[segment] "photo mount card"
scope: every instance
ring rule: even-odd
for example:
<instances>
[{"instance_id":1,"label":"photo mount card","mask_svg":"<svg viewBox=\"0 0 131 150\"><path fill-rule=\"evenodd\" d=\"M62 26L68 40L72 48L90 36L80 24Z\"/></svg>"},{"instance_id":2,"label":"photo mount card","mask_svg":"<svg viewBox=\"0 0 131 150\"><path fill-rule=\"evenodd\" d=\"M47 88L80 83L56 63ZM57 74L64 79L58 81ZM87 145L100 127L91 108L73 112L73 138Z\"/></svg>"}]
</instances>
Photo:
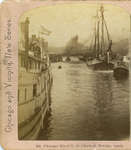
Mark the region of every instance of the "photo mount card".
<instances>
[{"instance_id":1,"label":"photo mount card","mask_svg":"<svg viewBox=\"0 0 131 150\"><path fill-rule=\"evenodd\" d=\"M20 2L8 0L4 2L0 5L0 93L0 145L5 150L73 150L130 150L131 146L130 135L130 63L131 57L130 53L131 49L131 1L50 1L20 1Z\"/></svg>"}]
</instances>

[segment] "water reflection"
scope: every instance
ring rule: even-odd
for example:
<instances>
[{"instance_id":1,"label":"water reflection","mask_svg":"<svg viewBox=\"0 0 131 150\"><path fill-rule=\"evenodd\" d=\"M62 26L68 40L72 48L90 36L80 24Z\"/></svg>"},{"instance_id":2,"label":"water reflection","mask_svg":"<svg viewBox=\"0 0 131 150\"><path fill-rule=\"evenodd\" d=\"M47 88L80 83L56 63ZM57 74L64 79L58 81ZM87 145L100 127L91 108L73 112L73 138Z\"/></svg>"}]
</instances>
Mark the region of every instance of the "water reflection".
<instances>
[{"instance_id":1,"label":"water reflection","mask_svg":"<svg viewBox=\"0 0 131 150\"><path fill-rule=\"evenodd\" d=\"M41 140L121 140L129 137L129 80L116 80L113 76L113 72L96 72L89 70L85 64L62 64L62 69L58 69L58 63L52 65L53 69L53 75L54 79L51 96L52 101L50 115L47 117L45 129L41 131L39 138Z\"/></svg>"}]
</instances>

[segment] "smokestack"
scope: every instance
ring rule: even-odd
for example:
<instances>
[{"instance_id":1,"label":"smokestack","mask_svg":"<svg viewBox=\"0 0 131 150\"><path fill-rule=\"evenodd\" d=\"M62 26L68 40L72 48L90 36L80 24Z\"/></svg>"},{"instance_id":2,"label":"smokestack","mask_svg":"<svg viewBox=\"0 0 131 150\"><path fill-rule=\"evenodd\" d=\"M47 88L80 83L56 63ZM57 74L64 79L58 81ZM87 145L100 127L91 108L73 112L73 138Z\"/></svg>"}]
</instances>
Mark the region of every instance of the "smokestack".
<instances>
[{"instance_id":1,"label":"smokestack","mask_svg":"<svg viewBox=\"0 0 131 150\"><path fill-rule=\"evenodd\" d=\"M26 69L28 69L28 59L29 45L29 22L30 24L28 16L25 21L25 47L26 61Z\"/></svg>"}]
</instances>

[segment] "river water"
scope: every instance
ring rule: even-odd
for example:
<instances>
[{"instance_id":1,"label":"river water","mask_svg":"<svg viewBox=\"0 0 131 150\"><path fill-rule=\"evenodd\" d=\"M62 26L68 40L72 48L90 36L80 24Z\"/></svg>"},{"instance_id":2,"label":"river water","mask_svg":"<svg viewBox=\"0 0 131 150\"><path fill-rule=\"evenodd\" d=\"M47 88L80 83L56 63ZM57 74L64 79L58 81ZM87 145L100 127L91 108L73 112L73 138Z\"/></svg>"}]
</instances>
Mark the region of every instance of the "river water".
<instances>
[{"instance_id":1,"label":"river water","mask_svg":"<svg viewBox=\"0 0 131 150\"><path fill-rule=\"evenodd\" d=\"M122 140L130 138L129 137L129 79L120 80L116 80L113 76L113 72L109 71L102 71L104 72L94 71L90 70L84 63L79 64L63 63L52 63L53 80L53 84L51 96L51 107L50 114L47 119L45 129L41 131L39 136L39 140ZM62 67L61 69L57 69L60 64Z\"/></svg>"}]
</instances>

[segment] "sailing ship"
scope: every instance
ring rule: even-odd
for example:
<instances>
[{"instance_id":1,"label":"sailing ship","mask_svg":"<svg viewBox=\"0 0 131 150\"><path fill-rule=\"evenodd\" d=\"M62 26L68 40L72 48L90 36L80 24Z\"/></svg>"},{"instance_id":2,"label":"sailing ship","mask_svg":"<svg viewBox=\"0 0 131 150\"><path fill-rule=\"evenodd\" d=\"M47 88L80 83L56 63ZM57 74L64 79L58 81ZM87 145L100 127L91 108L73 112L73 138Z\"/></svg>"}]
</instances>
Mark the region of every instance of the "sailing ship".
<instances>
[{"instance_id":1,"label":"sailing ship","mask_svg":"<svg viewBox=\"0 0 131 150\"><path fill-rule=\"evenodd\" d=\"M111 47L112 49L112 41L110 37L109 30L108 32L107 24L105 20L104 13L104 8L105 7L101 6L99 11L97 11L97 15L95 17L95 26L94 33L92 41L93 44L91 44L90 49L93 55L91 56L93 57L88 57L87 62L87 66L93 68L95 70L113 70L114 65L113 61L112 52Z\"/></svg>"}]
</instances>

